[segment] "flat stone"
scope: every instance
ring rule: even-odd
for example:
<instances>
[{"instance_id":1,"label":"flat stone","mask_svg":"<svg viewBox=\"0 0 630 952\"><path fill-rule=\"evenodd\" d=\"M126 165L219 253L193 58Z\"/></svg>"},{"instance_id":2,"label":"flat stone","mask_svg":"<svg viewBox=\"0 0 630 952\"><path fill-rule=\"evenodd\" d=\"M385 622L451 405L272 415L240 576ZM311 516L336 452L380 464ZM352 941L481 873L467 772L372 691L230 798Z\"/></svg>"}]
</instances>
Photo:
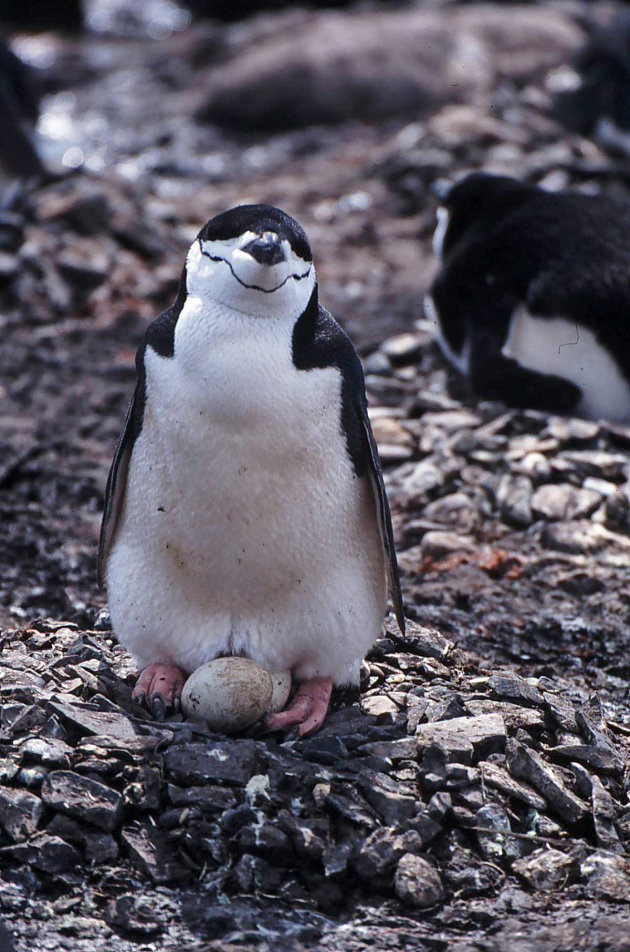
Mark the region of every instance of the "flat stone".
<instances>
[{"instance_id":1,"label":"flat stone","mask_svg":"<svg viewBox=\"0 0 630 952\"><path fill-rule=\"evenodd\" d=\"M630 863L624 856L614 856L607 852L597 851L587 856L580 864L580 873L585 882L586 893L594 899L610 900L630 904Z\"/></svg>"},{"instance_id":2,"label":"flat stone","mask_svg":"<svg viewBox=\"0 0 630 952\"><path fill-rule=\"evenodd\" d=\"M4 851L5 855L10 855L17 863L25 863L49 875L55 875L78 868L81 863L80 853L72 846L59 837L50 835L46 833L41 833L34 836L26 843L21 843Z\"/></svg>"},{"instance_id":3,"label":"flat stone","mask_svg":"<svg viewBox=\"0 0 630 952\"><path fill-rule=\"evenodd\" d=\"M624 479L628 465L628 457L620 453L613 453L589 449L585 450L565 451L561 457L574 464L579 474L583 477L592 476L615 481Z\"/></svg>"},{"instance_id":4,"label":"flat stone","mask_svg":"<svg viewBox=\"0 0 630 952\"><path fill-rule=\"evenodd\" d=\"M22 757L26 762L33 762L40 763L47 767L69 767L73 751L72 747L60 740L47 739L41 738L31 738L24 742L19 749Z\"/></svg>"},{"instance_id":5,"label":"flat stone","mask_svg":"<svg viewBox=\"0 0 630 952\"><path fill-rule=\"evenodd\" d=\"M50 702L50 706L66 720L78 727L85 733L97 735L103 735L116 739L119 743L128 738L137 738L138 732L131 720L122 714L112 711L101 711L90 708L86 705L74 705L70 703L55 700Z\"/></svg>"},{"instance_id":6,"label":"flat stone","mask_svg":"<svg viewBox=\"0 0 630 952\"><path fill-rule=\"evenodd\" d=\"M447 751L451 759L463 763L471 763L471 750L477 757L504 750L507 735L505 723L499 714L484 714L478 716L454 718L447 721L419 725L416 734L418 750L436 743Z\"/></svg>"},{"instance_id":7,"label":"flat stone","mask_svg":"<svg viewBox=\"0 0 630 952\"><path fill-rule=\"evenodd\" d=\"M398 862L394 879L394 886L395 892L400 901L411 908L422 909L437 905L443 901L444 895L443 887L439 873L432 864L422 857L409 853L405 853Z\"/></svg>"},{"instance_id":8,"label":"flat stone","mask_svg":"<svg viewBox=\"0 0 630 952\"><path fill-rule=\"evenodd\" d=\"M543 698L539 690L525 679L513 673L494 674L489 678L488 687L499 697L522 704L543 705Z\"/></svg>"},{"instance_id":9,"label":"flat stone","mask_svg":"<svg viewBox=\"0 0 630 952\"><path fill-rule=\"evenodd\" d=\"M517 475L505 474L501 479L497 491L497 500L500 516L504 522L510 525L521 526L529 526L533 519L531 506L533 490L531 481L526 475Z\"/></svg>"},{"instance_id":10,"label":"flat stone","mask_svg":"<svg viewBox=\"0 0 630 952\"><path fill-rule=\"evenodd\" d=\"M366 881L371 881L376 877L380 878L392 874L398 862L408 852L420 852L423 847L422 839L415 831L402 834L390 829L379 829L370 835L364 842L353 860L353 865L358 875Z\"/></svg>"},{"instance_id":11,"label":"flat stone","mask_svg":"<svg viewBox=\"0 0 630 952\"><path fill-rule=\"evenodd\" d=\"M489 803L480 807L475 814L475 825L487 831L483 833L477 830L475 835L481 854L489 861L499 861L506 853L506 844L508 848L512 843L512 838L508 835L511 831L511 824L507 813L499 803Z\"/></svg>"},{"instance_id":12,"label":"flat stone","mask_svg":"<svg viewBox=\"0 0 630 952\"><path fill-rule=\"evenodd\" d=\"M80 823L68 816L57 814L46 827L46 833L60 837L65 841L83 847L87 862L103 863L117 858L119 853L118 844L112 835L108 833L96 831L88 826Z\"/></svg>"},{"instance_id":13,"label":"flat stone","mask_svg":"<svg viewBox=\"0 0 630 952\"><path fill-rule=\"evenodd\" d=\"M557 521L578 519L592 514L602 500L601 495L595 491L576 487L570 484L546 484L536 489L531 498L531 509L534 517Z\"/></svg>"},{"instance_id":14,"label":"flat stone","mask_svg":"<svg viewBox=\"0 0 630 952\"><path fill-rule=\"evenodd\" d=\"M554 721L562 730L574 733L578 730L578 726L576 718L576 710L574 706L567 698L562 695L545 691L543 695L546 707Z\"/></svg>"},{"instance_id":15,"label":"flat stone","mask_svg":"<svg viewBox=\"0 0 630 952\"><path fill-rule=\"evenodd\" d=\"M399 783L387 775L373 771L364 770L360 772L357 781L359 787L368 803L376 810L386 825L395 825L413 816L417 809L417 800L412 796L405 795L399 791Z\"/></svg>"},{"instance_id":16,"label":"flat stone","mask_svg":"<svg viewBox=\"0 0 630 952\"><path fill-rule=\"evenodd\" d=\"M170 802L174 805L183 807L192 806L197 806L201 809L219 813L236 806L237 801L234 792L228 788L216 786L196 786L185 788L181 788L171 784L167 784L167 791Z\"/></svg>"},{"instance_id":17,"label":"flat stone","mask_svg":"<svg viewBox=\"0 0 630 952\"><path fill-rule=\"evenodd\" d=\"M513 863L512 869L518 875L532 888L538 891L555 891L564 886L577 871L577 864L574 858L564 853L554 849L538 850L530 856L520 859Z\"/></svg>"},{"instance_id":18,"label":"flat stone","mask_svg":"<svg viewBox=\"0 0 630 952\"><path fill-rule=\"evenodd\" d=\"M41 791L42 799L47 805L61 813L67 814L83 822L94 825L107 832L111 832L119 825L122 815L123 799L120 794L101 783L90 778L82 776L71 771L53 771L43 780Z\"/></svg>"},{"instance_id":19,"label":"flat stone","mask_svg":"<svg viewBox=\"0 0 630 952\"><path fill-rule=\"evenodd\" d=\"M532 787L515 779L501 766L484 761L478 764L484 781L487 785L499 790L503 793L526 804L537 811L544 811L547 805L546 800Z\"/></svg>"},{"instance_id":20,"label":"flat stone","mask_svg":"<svg viewBox=\"0 0 630 952\"><path fill-rule=\"evenodd\" d=\"M357 796L354 799L339 793L331 792L325 797L325 803L328 810L338 814L356 826L372 829L377 825L376 817L366 803Z\"/></svg>"},{"instance_id":21,"label":"flat stone","mask_svg":"<svg viewBox=\"0 0 630 952\"><path fill-rule=\"evenodd\" d=\"M560 776L553 768L546 764L538 753L525 747L514 739L509 739L506 750L506 761L509 772L515 777L529 783L546 799L549 804L563 819L572 824L576 823L586 815L588 809L585 803L569 790Z\"/></svg>"},{"instance_id":22,"label":"flat stone","mask_svg":"<svg viewBox=\"0 0 630 952\"><path fill-rule=\"evenodd\" d=\"M178 860L174 847L167 834L154 828L137 824L123 829L121 836L121 842L132 860L157 884L182 881L190 875L189 870Z\"/></svg>"},{"instance_id":23,"label":"flat stone","mask_svg":"<svg viewBox=\"0 0 630 952\"><path fill-rule=\"evenodd\" d=\"M597 776L590 776L591 802L595 832L598 845L603 848L614 852L623 850L616 828L617 811L614 799Z\"/></svg>"},{"instance_id":24,"label":"flat stone","mask_svg":"<svg viewBox=\"0 0 630 952\"><path fill-rule=\"evenodd\" d=\"M582 520L574 522L563 522L553 523L545 526L541 535L541 543L546 548L570 554L594 554L610 544L610 533L601 525Z\"/></svg>"},{"instance_id":25,"label":"flat stone","mask_svg":"<svg viewBox=\"0 0 630 952\"><path fill-rule=\"evenodd\" d=\"M440 524L447 525L462 532L469 532L479 522L479 516L477 508L466 494L461 492L455 492L442 497L430 503L424 508L423 517L427 520Z\"/></svg>"},{"instance_id":26,"label":"flat stone","mask_svg":"<svg viewBox=\"0 0 630 952\"><path fill-rule=\"evenodd\" d=\"M0 787L0 824L11 839L17 842L27 839L36 832L44 812L44 806L40 798L29 792L19 789Z\"/></svg>"},{"instance_id":27,"label":"flat stone","mask_svg":"<svg viewBox=\"0 0 630 952\"><path fill-rule=\"evenodd\" d=\"M361 752L365 754L370 754L380 758L396 761L410 759L414 759L417 752L417 740L413 737L405 737L396 740L386 741L378 741L365 744L361 748Z\"/></svg>"},{"instance_id":28,"label":"flat stone","mask_svg":"<svg viewBox=\"0 0 630 952\"><path fill-rule=\"evenodd\" d=\"M473 552L476 548L475 540L470 536L437 530L430 530L424 534L420 547L422 558L441 559L458 552Z\"/></svg>"},{"instance_id":29,"label":"flat stone","mask_svg":"<svg viewBox=\"0 0 630 952\"><path fill-rule=\"evenodd\" d=\"M525 707L518 704L506 701L497 701L491 698L474 698L466 701L465 705L468 713L477 715L486 714L497 714L502 717L508 730L512 731L521 728L531 731L541 731L545 724L544 714L539 708Z\"/></svg>"},{"instance_id":30,"label":"flat stone","mask_svg":"<svg viewBox=\"0 0 630 952\"><path fill-rule=\"evenodd\" d=\"M258 772L256 768L256 746L254 741L243 739L229 741L217 742L211 745L199 743L169 747L164 756L165 766L176 782L193 785L220 780L242 785L246 784L254 773Z\"/></svg>"}]
</instances>

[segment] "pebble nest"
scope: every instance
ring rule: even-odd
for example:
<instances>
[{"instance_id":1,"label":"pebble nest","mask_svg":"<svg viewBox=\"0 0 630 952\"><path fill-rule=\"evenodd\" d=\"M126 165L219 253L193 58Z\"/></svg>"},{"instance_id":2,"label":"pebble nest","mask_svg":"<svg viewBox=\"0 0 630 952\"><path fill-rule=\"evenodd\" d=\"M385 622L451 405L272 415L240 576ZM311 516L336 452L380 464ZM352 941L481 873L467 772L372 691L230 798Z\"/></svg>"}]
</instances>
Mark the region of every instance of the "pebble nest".
<instances>
[{"instance_id":1,"label":"pebble nest","mask_svg":"<svg viewBox=\"0 0 630 952\"><path fill-rule=\"evenodd\" d=\"M539 71L510 76L510 56L460 103L440 104L424 117L241 137L192 122L209 55L239 53L260 42L272 20L230 28L202 26L154 44L138 38L90 35L81 42L51 38L52 61L42 65L48 90L47 116L64 115L92 165L17 196L0 217L0 310L3 413L0 422L0 914L15 935L17 950L92 952L318 948L343 951L408 948L465 952L627 950L630 921L630 722L627 570L630 545L630 428L479 403L445 364L422 317L421 299L432 278L433 179L481 167L537 182L628 195L628 165L555 124ZM283 205L305 225L315 252L323 302L340 319L359 349L391 500L409 623L405 641L392 621L366 662L358 695L338 695L323 730L304 740L256 727L240 737L215 736L179 716L159 725L131 708L134 663L116 643L94 581L96 544L106 473L133 383L133 354L147 322L173 298L185 249L205 218L241 200ZM278 29L302 29L304 15L293 11L274 19ZM550 4L528 6L542 24ZM552 24L570 15L553 4ZM59 142L59 155L77 141Z\"/></svg>"}]
</instances>

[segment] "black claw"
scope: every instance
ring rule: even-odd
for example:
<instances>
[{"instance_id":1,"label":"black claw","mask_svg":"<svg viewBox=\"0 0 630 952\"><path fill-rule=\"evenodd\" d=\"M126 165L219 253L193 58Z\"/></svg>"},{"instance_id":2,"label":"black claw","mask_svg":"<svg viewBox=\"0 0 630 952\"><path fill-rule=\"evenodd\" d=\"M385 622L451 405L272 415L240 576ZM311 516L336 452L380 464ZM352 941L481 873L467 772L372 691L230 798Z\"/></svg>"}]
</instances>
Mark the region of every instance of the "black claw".
<instances>
[{"instance_id":1,"label":"black claw","mask_svg":"<svg viewBox=\"0 0 630 952\"><path fill-rule=\"evenodd\" d=\"M175 696L172 703L174 713L178 714L181 710L181 700L180 696Z\"/></svg>"},{"instance_id":2,"label":"black claw","mask_svg":"<svg viewBox=\"0 0 630 952\"><path fill-rule=\"evenodd\" d=\"M166 703L164 698L161 694L157 693L153 695L150 705L151 710L157 721L164 721L166 712Z\"/></svg>"},{"instance_id":3,"label":"black claw","mask_svg":"<svg viewBox=\"0 0 630 952\"><path fill-rule=\"evenodd\" d=\"M145 704L146 700L146 693L142 693L132 698L132 702L134 709L138 709L142 708Z\"/></svg>"}]
</instances>

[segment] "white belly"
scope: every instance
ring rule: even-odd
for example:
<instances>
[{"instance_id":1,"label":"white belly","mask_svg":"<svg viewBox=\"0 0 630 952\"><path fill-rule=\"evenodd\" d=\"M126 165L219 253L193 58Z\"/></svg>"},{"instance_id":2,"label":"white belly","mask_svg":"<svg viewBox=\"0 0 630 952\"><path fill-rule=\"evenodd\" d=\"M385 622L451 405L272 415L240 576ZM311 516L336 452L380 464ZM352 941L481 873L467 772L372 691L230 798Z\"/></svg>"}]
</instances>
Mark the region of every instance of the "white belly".
<instances>
[{"instance_id":1,"label":"white belly","mask_svg":"<svg viewBox=\"0 0 630 952\"><path fill-rule=\"evenodd\" d=\"M618 365L606 349L602 347L591 330L564 317L544 318L533 315L522 305L514 312L503 354L514 359L523 367L540 373L559 376L577 385L582 390L582 398L577 408L579 414L595 419L601 418L623 422L630 420L630 388Z\"/></svg>"},{"instance_id":2,"label":"white belly","mask_svg":"<svg viewBox=\"0 0 630 952\"><path fill-rule=\"evenodd\" d=\"M339 419L340 375L336 369L295 370L287 347L264 346L264 357L243 354L239 339L218 344L212 354L203 354L203 375L199 376L195 355L176 350L176 358L168 359L147 351L147 402L144 424L132 453L123 510L108 562L107 579L113 623L119 638L143 664L159 660L174 662L190 671L220 653L243 653L272 670L291 668L298 677L332 675L338 684L356 679L361 658L380 633L386 598L384 564L368 477L355 478Z\"/></svg>"}]
</instances>

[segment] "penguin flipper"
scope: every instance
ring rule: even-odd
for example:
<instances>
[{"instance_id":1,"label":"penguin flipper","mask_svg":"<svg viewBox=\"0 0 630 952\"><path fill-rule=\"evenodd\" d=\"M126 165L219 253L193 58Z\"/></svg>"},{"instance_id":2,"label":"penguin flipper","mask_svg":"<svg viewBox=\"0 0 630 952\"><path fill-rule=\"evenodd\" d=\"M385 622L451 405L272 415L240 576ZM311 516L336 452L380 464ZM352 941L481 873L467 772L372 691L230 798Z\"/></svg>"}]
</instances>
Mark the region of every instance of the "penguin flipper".
<instances>
[{"instance_id":1,"label":"penguin flipper","mask_svg":"<svg viewBox=\"0 0 630 952\"><path fill-rule=\"evenodd\" d=\"M104 581L105 566L123 504L130 458L136 434L136 423L140 398L140 388L144 383L140 381L136 385L133 396L128 408L122 432L118 441L106 484L104 508L100 534L97 567L97 583L102 586Z\"/></svg>"},{"instance_id":2,"label":"penguin flipper","mask_svg":"<svg viewBox=\"0 0 630 952\"><path fill-rule=\"evenodd\" d=\"M377 510L377 519L386 562L389 587L396 617L401 633L405 636L405 615L398 568L390 509L385 487L376 441L373 434L365 402L360 400L355 406L360 419L364 438L365 451L368 465L368 471Z\"/></svg>"}]
</instances>

